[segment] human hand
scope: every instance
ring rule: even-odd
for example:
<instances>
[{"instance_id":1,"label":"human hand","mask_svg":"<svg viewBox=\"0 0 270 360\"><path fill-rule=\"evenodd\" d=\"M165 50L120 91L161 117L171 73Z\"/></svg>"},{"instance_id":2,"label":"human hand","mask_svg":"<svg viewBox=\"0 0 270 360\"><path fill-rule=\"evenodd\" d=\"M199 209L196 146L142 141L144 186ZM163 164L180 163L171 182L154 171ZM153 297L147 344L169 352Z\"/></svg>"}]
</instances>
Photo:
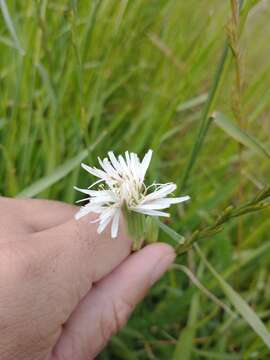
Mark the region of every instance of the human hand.
<instances>
[{"instance_id":1,"label":"human hand","mask_svg":"<svg viewBox=\"0 0 270 360\"><path fill-rule=\"evenodd\" d=\"M151 285L160 278L174 260L174 251L170 246L160 243L149 245L130 256L131 242L125 231L123 222L117 239L111 239L108 231L97 236L96 224L89 222L94 219L89 215L76 222L73 217L78 208L62 203L43 200L18 200L0 197L0 351L0 360L92 360L101 350L112 335L123 326L134 307L143 297Z\"/></svg>"}]
</instances>

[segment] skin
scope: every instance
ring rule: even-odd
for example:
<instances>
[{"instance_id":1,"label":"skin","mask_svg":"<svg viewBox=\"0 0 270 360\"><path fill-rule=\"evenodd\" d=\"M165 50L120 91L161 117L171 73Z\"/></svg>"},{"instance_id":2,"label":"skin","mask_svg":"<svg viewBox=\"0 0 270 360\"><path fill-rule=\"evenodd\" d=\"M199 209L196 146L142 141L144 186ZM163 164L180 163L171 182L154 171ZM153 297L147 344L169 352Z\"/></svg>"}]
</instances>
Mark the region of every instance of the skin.
<instances>
[{"instance_id":1,"label":"skin","mask_svg":"<svg viewBox=\"0 0 270 360\"><path fill-rule=\"evenodd\" d=\"M96 231L97 224L91 222L94 218L90 215L76 221L74 215L78 209L73 206L58 202L43 200L23 200L0 198L0 359L5 360L93 360L110 338L114 334L124 325L135 306L145 295L147 291L163 274L169 268L175 257L173 249L169 245L158 243L150 245L131 255L131 240L128 236L122 221L118 238L111 240L109 229L99 236Z\"/></svg>"}]
</instances>

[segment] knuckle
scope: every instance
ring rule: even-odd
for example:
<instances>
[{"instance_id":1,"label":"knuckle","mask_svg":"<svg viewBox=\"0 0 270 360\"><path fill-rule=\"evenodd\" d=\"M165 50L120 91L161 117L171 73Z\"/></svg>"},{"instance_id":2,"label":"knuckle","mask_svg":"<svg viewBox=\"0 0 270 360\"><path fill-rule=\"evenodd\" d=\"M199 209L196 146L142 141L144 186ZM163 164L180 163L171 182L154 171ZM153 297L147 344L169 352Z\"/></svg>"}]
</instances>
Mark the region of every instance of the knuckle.
<instances>
[{"instance_id":1,"label":"knuckle","mask_svg":"<svg viewBox=\"0 0 270 360\"><path fill-rule=\"evenodd\" d=\"M109 314L103 313L102 312L101 331L102 338L105 345L109 338L117 333L126 323L128 319L130 314L134 310L134 305L129 302L126 299L122 298L111 302L109 308Z\"/></svg>"},{"instance_id":2,"label":"knuckle","mask_svg":"<svg viewBox=\"0 0 270 360\"><path fill-rule=\"evenodd\" d=\"M38 271L38 263L35 259L34 254L31 254L31 251L27 251L28 249L24 247L18 246L21 245L15 242L4 247L1 251L0 262L1 274L5 274L5 278L12 283L24 282L35 275Z\"/></svg>"},{"instance_id":3,"label":"knuckle","mask_svg":"<svg viewBox=\"0 0 270 360\"><path fill-rule=\"evenodd\" d=\"M124 298L122 297L115 302L114 306L114 310L116 327L116 331L120 330L126 323L128 319L130 314L133 310L134 309L134 305L129 302Z\"/></svg>"}]
</instances>

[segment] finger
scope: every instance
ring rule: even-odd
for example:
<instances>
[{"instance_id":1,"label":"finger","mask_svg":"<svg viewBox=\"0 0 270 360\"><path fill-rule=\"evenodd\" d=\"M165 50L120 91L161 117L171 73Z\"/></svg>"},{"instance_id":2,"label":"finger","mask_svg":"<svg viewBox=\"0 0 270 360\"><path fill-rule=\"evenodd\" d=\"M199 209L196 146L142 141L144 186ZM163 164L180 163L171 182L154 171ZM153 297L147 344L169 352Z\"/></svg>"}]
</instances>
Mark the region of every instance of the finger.
<instances>
[{"instance_id":1,"label":"finger","mask_svg":"<svg viewBox=\"0 0 270 360\"><path fill-rule=\"evenodd\" d=\"M19 212L16 206L13 206L14 202L10 198L0 197L0 244L6 243L14 241L14 235L25 234L31 232L31 227L25 223L22 212Z\"/></svg>"},{"instance_id":2,"label":"finger","mask_svg":"<svg viewBox=\"0 0 270 360\"><path fill-rule=\"evenodd\" d=\"M50 200L32 199L21 199L17 200L23 210L25 214L25 218L35 231L40 231L59 225L73 217L78 210L76 206L69 204L63 202Z\"/></svg>"},{"instance_id":3,"label":"finger","mask_svg":"<svg viewBox=\"0 0 270 360\"><path fill-rule=\"evenodd\" d=\"M26 263L31 264L28 267L28 273L39 274L37 277L35 274L37 289L41 288L42 294L45 288L47 293L54 294L49 298L52 308L61 301L66 310L65 314L68 317L78 303L91 287L93 282L97 281L109 273L121 262L127 257L131 249L131 240L127 234L123 219L121 219L118 238L111 239L109 226L101 235L97 234L97 223L93 223L94 215L87 215L78 221L74 219L56 227L37 233L32 234L29 240L23 243L24 248L19 250L27 259ZM67 320L62 318L61 322Z\"/></svg>"},{"instance_id":4,"label":"finger","mask_svg":"<svg viewBox=\"0 0 270 360\"><path fill-rule=\"evenodd\" d=\"M1 208L5 210L1 217L1 224L3 223L9 234L12 233L28 233L43 230L60 224L71 218L76 212L78 210L76 206L56 201L36 199L19 199L7 198L1 197ZM15 221L17 226L13 226ZM5 216L5 219L2 217Z\"/></svg>"},{"instance_id":5,"label":"finger","mask_svg":"<svg viewBox=\"0 0 270 360\"><path fill-rule=\"evenodd\" d=\"M81 360L88 359L93 359L99 351L103 348L110 337L124 325L134 307L144 296L147 291L162 275L166 271L173 261L175 257L175 253L171 247L165 244L154 244L146 247L137 253L132 255L128 258L108 276L100 281L85 297L65 325L59 341L54 350L50 360L55 360L60 358Z\"/></svg>"}]
</instances>

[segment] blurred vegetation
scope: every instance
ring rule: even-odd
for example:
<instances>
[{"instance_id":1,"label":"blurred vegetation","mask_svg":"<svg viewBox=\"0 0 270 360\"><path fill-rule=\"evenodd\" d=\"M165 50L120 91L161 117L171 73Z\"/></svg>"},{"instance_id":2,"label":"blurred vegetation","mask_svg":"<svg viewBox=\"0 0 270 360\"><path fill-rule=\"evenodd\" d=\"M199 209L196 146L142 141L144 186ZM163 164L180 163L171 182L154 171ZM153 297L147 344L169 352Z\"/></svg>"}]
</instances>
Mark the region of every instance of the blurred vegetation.
<instances>
[{"instance_id":1,"label":"blurred vegetation","mask_svg":"<svg viewBox=\"0 0 270 360\"><path fill-rule=\"evenodd\" d=\"M252 200L260 190L269 184L270 87L269 64L270 4L268 0L225 1L215 0L117 0L38 0L34 1L0 0L0 122L1 194L7 196L33 196L75 202L74 183L85 187L91 180L78 168L81 161L95 163L97 155L102 156L110 149L121 152L127 149L142 154L151 147L155 154L149 174L151 180L176 182L179 186L178 193L191 195L192 201L175 209L168 225L176 232L188 238L199 226L210 226L228 206L239 206ZM269 334L259 319L269 328L270 322L270 277L269 208L230 221L222 231L200 241L200 247L179 256L173 269L160 281L137 309L125 328L115 337L100 356L100 360L117 359L137 360L151 359L269 359ZM175 244L165 231L160 233L160 240ZM242 6L239 14L236 6Z\"/></svg>"}]
</instances>

